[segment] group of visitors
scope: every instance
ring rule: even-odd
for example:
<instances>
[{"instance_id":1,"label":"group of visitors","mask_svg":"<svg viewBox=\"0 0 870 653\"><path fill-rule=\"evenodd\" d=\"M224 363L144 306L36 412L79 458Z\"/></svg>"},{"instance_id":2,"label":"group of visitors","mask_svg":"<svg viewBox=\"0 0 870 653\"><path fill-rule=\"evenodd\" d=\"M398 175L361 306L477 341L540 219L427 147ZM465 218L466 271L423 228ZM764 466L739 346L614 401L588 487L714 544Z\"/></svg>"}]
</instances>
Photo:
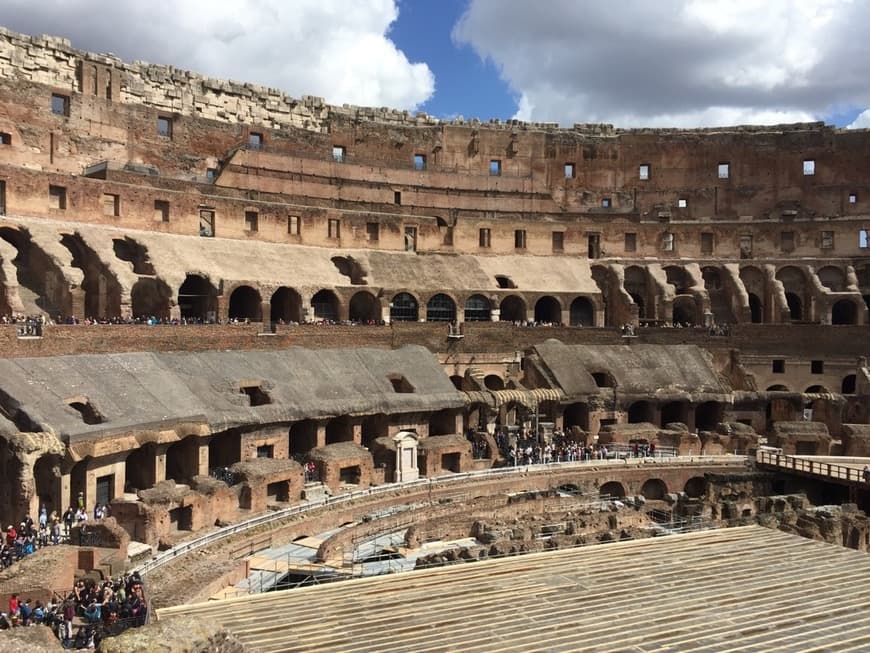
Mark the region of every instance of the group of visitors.
<instances>
[{"instance_id":1,"label":"group of visitors","mask_svg":"<svg viewBox=\"0 0 870 653\"><path fill-rule=\"evenodd\" d=\"M71 591L64 596L55 594L54 599L46 604L29 598L23 599L17 594L13 594L9 601L7 612L0 613L0 630L42 624L52 629L65 648L94 649L102 638L119 633L128 628L143 625L146 621L148 609L141 577L136 573L116 579L108 578L104 581L78 580Z\"/></svg>"},{"instance_id":2,"label":"group of visitors","mask_svg":"<svg viewBox=\"0 0 870 653\"><path fill-rule=\"evenodd\" d=\"M49 512L44 504L41 508L36 522L28 515L22 520L17 528L13 524L8 525L0 546L0 567L5 568L11 567L13 563L22 559L45 547L69 542L72 527L77 524L82 524L89 520L89 513L85 508L83 494L79 493L79 507L70 506L61 516L55 511ZM108 504L97 504L93 511L93 519L99 520L109 516L110 508Z\"/></svg>"},{"instance_id":3,"label":"group of visitors","mask_svg":"<svg viewBox=\"0 0 870 653\"><path fill-rule=\"evenodd\" d=\"M530 444L523 446L509 447L507 454L508 459L511 465L548 464L558 462L569 462L608 459L609 453L606 445L585 445L573 442L561 446L549 444L534 446Z\"/></svg>"}]
</instances>

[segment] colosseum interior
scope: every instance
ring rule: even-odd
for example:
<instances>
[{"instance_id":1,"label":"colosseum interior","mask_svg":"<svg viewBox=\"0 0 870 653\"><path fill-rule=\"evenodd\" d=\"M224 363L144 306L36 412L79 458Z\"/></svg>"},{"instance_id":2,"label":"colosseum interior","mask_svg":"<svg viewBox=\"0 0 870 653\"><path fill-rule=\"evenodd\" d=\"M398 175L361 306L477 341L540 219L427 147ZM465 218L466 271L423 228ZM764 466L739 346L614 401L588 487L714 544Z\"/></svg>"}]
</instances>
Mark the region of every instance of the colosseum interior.
<instances>
[{"instance_id":1,"label":"colosseum interior","mask_svg":"<svg viewBox=\"0 0 870 653\"><path fill-rule=\"evenodd\" d=\"M822 577L837 561L856 579L868 576L870 485L859 473L870 458L870 255L870 132L815 123L687 130L440 119L393 110L327 105L323 100L78 50L63 38L31 37L0 29L0 518L14 525L25 516L108 503L112 517L93 524L97 546L73 546L50 580L20 564L0 573L0 596L70 587L78 572L112 576L137 568L146 580L157 621L218 613L274 587L370 575L368 609L377 614L379 592L402 592L407 606L438 613L424 582L449 583L497 613L491 574L523 575L522 559L460 564L532 551L528 565L562 565L554 549L618 542L571 553L592 560L657 560L714 549L707 559L745 560L768 547L795 548L807 576ZM300 618L275 626L297 642L225 623L226 637L247 650L300 650L307 604L340 620L353 586L340 584L276 592ZM471 641L436 644L385 639L380 650L497 650ZM853 650L870 645L870 600L853 609ZM340 627L317 650L355 650ZM647 542L648 537L690 529L693 524L713 531ZM380 575L426 565L439 568L390 578ZM665 642L663 633L647 627L645 642ZM749 650L788 650L770 639ZM401 621L394 606L377 624ZM581 650L561 639L548 650ZM798 536L839 545L819 549ZM361 630L358 650L374 650ZM702 608L686 599L681 616ZM621 641L613 631L595 645Z\"/></svg>"}]
</instances>

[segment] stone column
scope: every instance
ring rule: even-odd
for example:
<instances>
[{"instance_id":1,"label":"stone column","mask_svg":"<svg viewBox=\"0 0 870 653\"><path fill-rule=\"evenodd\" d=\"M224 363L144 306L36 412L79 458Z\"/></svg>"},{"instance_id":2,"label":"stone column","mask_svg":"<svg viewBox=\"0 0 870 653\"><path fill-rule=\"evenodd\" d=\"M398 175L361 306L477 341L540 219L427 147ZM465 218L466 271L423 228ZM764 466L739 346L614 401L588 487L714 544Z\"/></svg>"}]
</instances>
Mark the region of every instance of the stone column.
<instances>
[{"instance_id":1,"label":"stone column","mask_svg":"<svg viewBox=\"0 0 870 653\"><path fill-rule=\"evenodd\" d=\"M85 303L85 295L84 290L80 287L70 289L71 302L71 306L70 310L72 315L80 319L84 319Z\"/></svg>"},{"instance_id":2,"label":"stone column","mask_svg":"<svg viewBox=\"0 0 870 653\"><path fill-rule=\"evenodd\" d=\"M274 332L274 327L271 320L271 301L262 301L261 305L262 325L262 332Z\"/></svg>"},{"instance_id":3,"label":"stone column","mask_svg":"<svg viewBox=\"0 0 870 653\"><path fill-rule=\"evenodd\" d=\"M316 447L321 447L326 446L326 424L322 422L317 424L316 443Z\"/></svg>"},{"instance_id":4,"label":"stone column","mask_svg":"<svg viewBox=\"0 0 870 653\"><path fill-rule=\"evenodd\" d=\"M161 481L166 480L166 470L167 456L166 454L170 444L158 444L155 449L153 473L153 481L155 485Z\"/></svg>"},{"instance_id":5,"label":"stone column","mask_svg":"<svg viewBox=\"0 0 870 653\"><path fill-rule=\"evenodd\" d=\"M201 476L208 476L209 470L209 441L206 437L199 440L198 457L198 470L197 474Z\"/></svg>"}]
</instances>

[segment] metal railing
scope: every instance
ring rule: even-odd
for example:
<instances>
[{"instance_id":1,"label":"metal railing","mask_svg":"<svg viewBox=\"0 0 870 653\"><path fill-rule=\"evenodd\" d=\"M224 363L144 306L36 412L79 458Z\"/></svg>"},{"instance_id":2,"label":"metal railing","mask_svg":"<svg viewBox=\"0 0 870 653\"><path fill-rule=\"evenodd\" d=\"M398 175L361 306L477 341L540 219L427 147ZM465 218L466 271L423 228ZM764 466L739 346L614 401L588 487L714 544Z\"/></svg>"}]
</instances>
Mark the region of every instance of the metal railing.
<instances>
[{"instance_id":1,"label":"metal railing","mask_svg":"<svg viewBox=\"0 0 870 653\"><path fill-rule=\"evenodd\" d=\"M290 517L302 514L325 506L342 505L361 498L384 494L398 490L432 488L432 486L464 482L470 480L558 470L594 468L602 466L624 466L632 463L626 459L594 460L586 461L564 462L530 465L523 465L451 474L444 476L420 479L404 483L392 483L322 499L265 514L218 530L195 539L176 545L134 568L143 576L182 555L244 532L263 526L280 522ZM713 464L732 463L737 460L746 461L742 457L728 456L703 456L699 455L657 459L635 459L639 465L652 460L676 464Z\"/></svg>"},{"instance_id":2,"label":"metal railing","mask_svg":"<svg viewBox=\"0 0 870 653\"><path fill-rule=\"evenodd\" d=\"M870 479L864 477L864 470L825 461L815 460L768 451L759 450L755 453L757 463L835 479L858 483L865 482L870 484Z\"/></svg>"}]
</instances>

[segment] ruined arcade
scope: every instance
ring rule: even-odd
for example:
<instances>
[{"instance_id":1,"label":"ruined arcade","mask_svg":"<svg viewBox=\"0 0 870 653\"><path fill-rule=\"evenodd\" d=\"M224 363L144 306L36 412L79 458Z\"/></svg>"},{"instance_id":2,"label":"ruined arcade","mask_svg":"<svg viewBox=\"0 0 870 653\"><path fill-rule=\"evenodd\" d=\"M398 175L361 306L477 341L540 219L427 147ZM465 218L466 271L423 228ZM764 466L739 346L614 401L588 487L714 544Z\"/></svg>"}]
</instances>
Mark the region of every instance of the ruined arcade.
<instances>
[{"instance_id":1,"label":"ruined arcade","mask_svg":"<svg viewBox=\"0 0 870 653\"><path fill-rule=\"evenodd\" d=\"M421 509L401 546L411 550L429 539L503 537L512 521L542 516L571 526L565 546L639 537L650 519L644 506L717 522L746 519L864 551L870 550L870 493L857 477L844 482L818 471L785 479L780 458L754 467L756 452L822 457L847 466L870 454L870 314L870 133L813 123L688 130L442 119L385 109L327 105L323 100L78 50L61 38L27 36L0 29L0 352L0 521L14 523L44 507L59 514L82 498L86 509L105 503L126 536L157 554L210 529L371 489L371 505L326 510L275 528L270 547L317 536L318 564L333 564L364 535L332 532L404 503ZM577 506L556 505L567 493L622 501L610 517L575 522ZM229 563L185 596L164 596L164 605L211 597L236 571ZM568 463L563 470L507 474L522 464ZM824 504L849 505L823 526L813 506ZM536 527L528 527L515 550L535 550ZM656 453L682 462L652 471ZM522 511L512 494L524 492L536 494Z\"/></svg>"}]
</instances>

